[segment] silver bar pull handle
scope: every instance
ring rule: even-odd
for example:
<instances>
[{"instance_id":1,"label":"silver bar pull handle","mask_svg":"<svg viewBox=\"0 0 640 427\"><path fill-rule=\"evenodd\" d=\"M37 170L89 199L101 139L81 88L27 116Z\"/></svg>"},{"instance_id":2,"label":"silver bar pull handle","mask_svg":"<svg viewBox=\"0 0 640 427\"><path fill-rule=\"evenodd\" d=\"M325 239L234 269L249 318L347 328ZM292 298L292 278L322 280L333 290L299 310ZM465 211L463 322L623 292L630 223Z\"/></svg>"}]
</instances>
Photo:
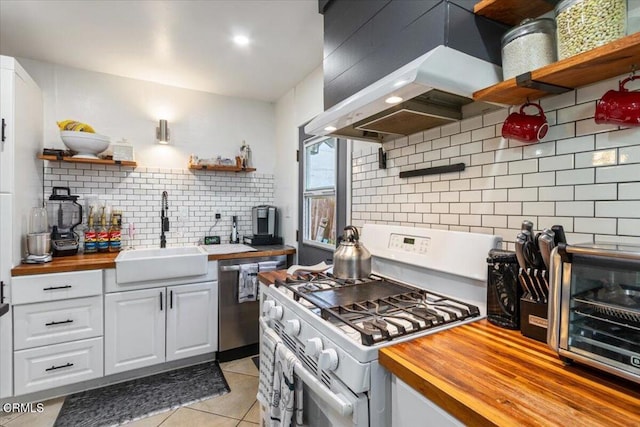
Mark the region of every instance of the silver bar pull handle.
<instances>
[{"instance_id":1,"label":"silver bar pull handle","mask_svg":"<svg viewBox=\"0 0 640 427\"><path fill-rule=\"evenodd\" d=\"M224 266L220 267L220 270L223 272L236 272L240 270L240 266L238 265L231 265L229 266Z\"/></svg>"}]
</instances>

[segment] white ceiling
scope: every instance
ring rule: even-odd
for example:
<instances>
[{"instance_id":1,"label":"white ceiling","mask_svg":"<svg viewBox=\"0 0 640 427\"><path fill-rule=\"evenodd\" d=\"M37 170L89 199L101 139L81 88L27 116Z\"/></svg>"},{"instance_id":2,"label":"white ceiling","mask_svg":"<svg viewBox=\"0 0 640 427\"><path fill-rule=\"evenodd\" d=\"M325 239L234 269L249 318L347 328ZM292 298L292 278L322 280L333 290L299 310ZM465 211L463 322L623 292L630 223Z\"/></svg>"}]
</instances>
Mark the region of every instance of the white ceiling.
<instances>
[{"instance_id":1,"label":"white ceiling","mask_svg":"<svg viewBox=\"0 0 640 427\"><path fill-rule=\"evenodd\" d=\"M146 0L133 1L105 0L0 0L0 54L23 57L89 70L225 95L269 101L275 101L322 63L322 17L318 12L317 0L213 0L207 1L185 0L166 1ZM242 48L233 44L232 37L237 34L247 35L252 41L250 45Z\"/></svg>"}]
</instances>

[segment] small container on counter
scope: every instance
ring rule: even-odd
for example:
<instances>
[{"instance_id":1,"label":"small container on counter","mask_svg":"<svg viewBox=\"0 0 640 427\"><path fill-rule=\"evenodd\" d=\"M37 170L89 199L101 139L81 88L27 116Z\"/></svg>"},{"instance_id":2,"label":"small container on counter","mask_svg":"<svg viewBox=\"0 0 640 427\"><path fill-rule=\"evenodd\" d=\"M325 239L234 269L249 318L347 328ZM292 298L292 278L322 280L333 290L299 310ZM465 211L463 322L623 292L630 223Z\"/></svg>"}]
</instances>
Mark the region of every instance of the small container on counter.
<instances>
[{"instance_id":1,"label":"small container on counter","mask_svg":"<svg viewBox=\"0 0 640 427\"><path fill-rule=\"evenodd\" d=\"M558 55L560 60L598 47L625 36L627 19L627 0L563 0L555 7L555 14L557 27Z\"/></svg>"},{"instance_id":2,"label":"small container on counter","mask_svg":"<svg viewBox=\"0 0 640 427\"><path fill-rule=\"evenodd\" d=\"M548 18L534 19L525 19L519 26L515 27L506 33L502 39L502 57L503 79L506 80L514 77L520 74L531 71L552 63L557 60L555 35L556 31L556 25L553 19Z\"/></svg>"}]
</instances>

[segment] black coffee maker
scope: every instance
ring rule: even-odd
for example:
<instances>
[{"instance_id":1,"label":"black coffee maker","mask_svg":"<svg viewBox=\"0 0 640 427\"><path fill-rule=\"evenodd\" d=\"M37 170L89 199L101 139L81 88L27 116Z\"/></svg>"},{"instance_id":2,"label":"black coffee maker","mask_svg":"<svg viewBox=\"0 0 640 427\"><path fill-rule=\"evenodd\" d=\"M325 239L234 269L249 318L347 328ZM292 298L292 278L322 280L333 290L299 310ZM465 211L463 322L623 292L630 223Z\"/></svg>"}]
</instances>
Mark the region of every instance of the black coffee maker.
<instances>
[{"instance_id":1,"label":"black coffee maker","mask_svg":"<svg viewBox=\"0 0 640 427\"><path fill-rule=\"evenodd\" d=\"M69 187L53 187L52 192L47 203L47 210L49 225L51 229L51 244L54 257L65 256L77 254L79 246L79 238L73 229L82 222L82 206L76 202L80 196L71 195Z\"/></svg>"}]
</instances>

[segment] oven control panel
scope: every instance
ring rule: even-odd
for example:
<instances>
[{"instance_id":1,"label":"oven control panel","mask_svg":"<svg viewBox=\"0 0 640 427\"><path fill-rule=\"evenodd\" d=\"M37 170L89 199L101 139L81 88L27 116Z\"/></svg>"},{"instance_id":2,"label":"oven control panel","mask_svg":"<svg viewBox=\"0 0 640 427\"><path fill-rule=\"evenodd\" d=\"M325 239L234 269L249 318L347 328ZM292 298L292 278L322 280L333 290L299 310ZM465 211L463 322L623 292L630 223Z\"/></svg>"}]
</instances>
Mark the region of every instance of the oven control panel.
<instances>
[{"instance_id":1,"label":"oven control panel","mask_svg":"<svg viewBox=\"0 0 640 427\"><path fill-rule=\"evenodd\" d=\"M425 237L411 236L399 234L390 234L389 249L419 254L427 254L429 251L430 241L430 237Z\"/></svg>"}]
</instances>

